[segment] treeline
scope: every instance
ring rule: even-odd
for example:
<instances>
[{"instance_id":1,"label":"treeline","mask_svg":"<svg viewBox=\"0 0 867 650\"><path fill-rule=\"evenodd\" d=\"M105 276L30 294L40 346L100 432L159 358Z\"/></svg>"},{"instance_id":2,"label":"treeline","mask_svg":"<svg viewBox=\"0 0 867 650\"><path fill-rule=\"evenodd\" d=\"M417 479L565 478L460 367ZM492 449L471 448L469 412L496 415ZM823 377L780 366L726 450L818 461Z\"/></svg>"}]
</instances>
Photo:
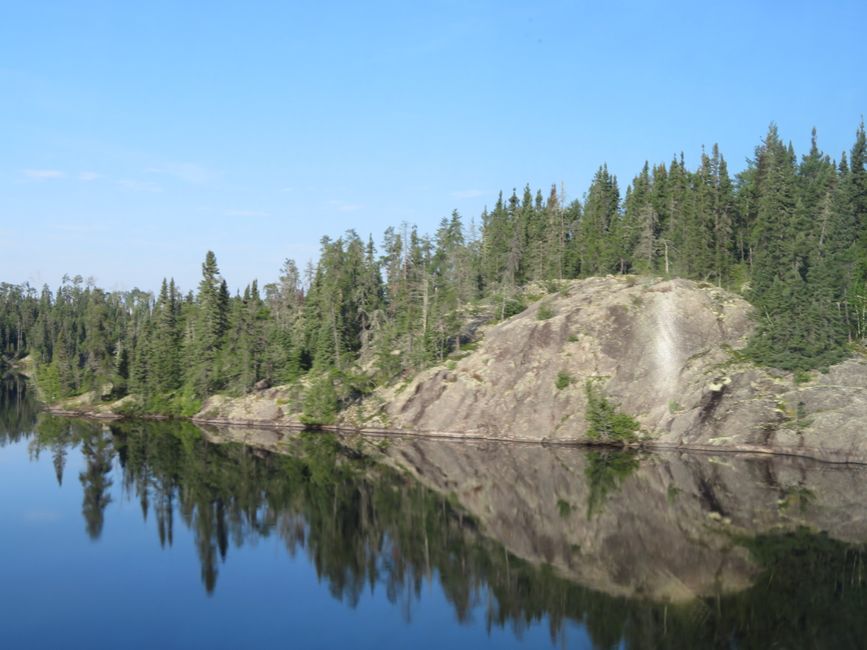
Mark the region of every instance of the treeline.
<instances>
[{"instance_id":1,"label":"treeline","mask_svg":"<svg viewBox=\"0 0 867 650\"><path fill-rule=\"evenodd\" d=\"M32 354L41 384L52 398L98 388L115 398L128 393L141 395L150 410L179 413L193 410L202 398L217 391L241 393L266 383L291 381L312 370L315 384L308 407L314 419L327 420L345 399L449 355L465 341L467 319L481 305L500 319L522 310L521 287L533 282L553 287L559 280L605 274L650 273L691 278L738 290L756 306L760 330L747 350L758 362L790 370L822 368L845 357L850 346L867 338L867 145L862 122L851 150L836 162L818 148L814 131L811 150L799 159L772 126L744 170L732 177L718 147L703 152L697 170L687 170L682 154L667 164L645 165L622 194L617 179L602 165L582 200L569 201L555 188L504 195L476 221L466 224L457 212L443 219L434 235L423 235L410 225L386 229L379 248L350 231L338 239L322 238L319 261L302 272L288 259L277 281L260 288L255 282L231 296L212 252L207 253L197 291L184 293L168 279L156 296L142 291L106 292L79 278L65 278L58 291L0 284L0 355L8 362Z\"/></svg>"}]
</instances>

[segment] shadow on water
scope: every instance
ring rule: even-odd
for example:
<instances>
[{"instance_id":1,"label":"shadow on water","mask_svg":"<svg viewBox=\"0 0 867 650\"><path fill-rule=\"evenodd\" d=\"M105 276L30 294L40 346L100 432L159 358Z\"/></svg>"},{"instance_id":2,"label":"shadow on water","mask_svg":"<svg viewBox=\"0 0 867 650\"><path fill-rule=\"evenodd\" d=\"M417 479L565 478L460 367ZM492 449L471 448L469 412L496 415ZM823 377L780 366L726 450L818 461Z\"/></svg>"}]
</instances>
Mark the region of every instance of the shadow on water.
<instances>
[{"instance_id":1,"label":"shadow on water","mask_svg":"<svg viewBox=\"0 0 867 650\"><path fill-rule=\"evenodd\" d=\"M518 634L533 622L547 620L554 643L568 620L584 626L595 648L677 648L860 647L867 634L867 592L863 578L863 531L843 526L833 530L840 540L820 531L824 517L840 518L823 499L832 486L849 486L823 469L802 464L721 463L704 458L652 457L562 449L409 441L381 443L316 434L256 434L270 444L249 445L250 433L203 431L189 423L129 421L109 425L38 415L4 378L0 436L7 442L28 437L32 455L51 454L58 482L63 482L66 451L76 446L84 457L82 514L88 537L98 540L111 498L112 481L138 501L143 518L153 520L155 543L171 547L178 524L193 532L205 591L218 589L220 567L236 549L262 538L278 538L290 555L305 554L334 597L354 608L370 585L382 586L390 601L409 614L427 580L440 583L459 621L466 621L482 606L487 627L509 627ZM770 503L775 512L764 521L744 524Z\"/></svg>"}]
</instances>

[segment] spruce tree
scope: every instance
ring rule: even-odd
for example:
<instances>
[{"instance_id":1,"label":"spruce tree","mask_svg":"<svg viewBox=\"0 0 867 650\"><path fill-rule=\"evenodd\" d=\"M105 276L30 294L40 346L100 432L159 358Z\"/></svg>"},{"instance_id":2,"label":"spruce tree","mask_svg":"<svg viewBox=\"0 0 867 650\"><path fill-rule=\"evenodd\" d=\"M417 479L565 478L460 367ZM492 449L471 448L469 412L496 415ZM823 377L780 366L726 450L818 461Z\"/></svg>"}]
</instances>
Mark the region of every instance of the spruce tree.
<instances>
[{"instance_id":1,"label":"spruce tree","mask_svg":"<svg viewBox=\"0 0 867 650\"><path fill-rule=\"evenodd\" d=\"M177 297L175 293L174 280L170 286L165 277L162 282L159 297L154 308L154 333L150 349L151 361L149 372L149 383L152 391L156 393L166 393L174 390L179 387L181 378L179 348L178 312Z\"/></svg>"},{"instance_id":2,"label":"spruce tree","mask_svg":"<svg viewBox=\"0 0 867 650\"><path fill-rule=\"evenodd\" d=\"M841 359L845 355L838 316L832 303L827 274L811 253L811 242L805 239L810 230L808 217L796 190L796 173L794 153L782 144L775 125L771 125L762 147L757 153L759 175L757 184L758 206L753 239L754 265L751 296L759 315L759 330L750 345L750 351L758 361L785 369L805 369L826 366Z\"/></svg>"},{"instance_id":3,"label":"spruce tree","mask_svg":"<svg viewBox=\"0 0 867 650\"><path fill-rule=\"evenodd\" d=\"M187 359L187 378L198 397L204 397L220 386L221 380L219 373L218 356L221 349L228 318L228 290L225 282L220 276L215 254L209 250L202 265L202 277L196 299L197 313L190 337Z\"/></svg>"}]
</instances>

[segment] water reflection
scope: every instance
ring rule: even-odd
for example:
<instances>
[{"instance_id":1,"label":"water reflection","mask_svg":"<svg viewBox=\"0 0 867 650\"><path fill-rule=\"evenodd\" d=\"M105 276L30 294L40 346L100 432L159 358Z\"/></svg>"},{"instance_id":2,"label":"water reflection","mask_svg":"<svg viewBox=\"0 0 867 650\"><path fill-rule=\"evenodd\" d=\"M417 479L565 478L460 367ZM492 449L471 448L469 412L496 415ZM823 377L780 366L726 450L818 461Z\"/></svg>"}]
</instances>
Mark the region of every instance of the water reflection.
<instances>
[{"instance_id":1,"label":"water reflection","mask_svg":"<svg viewBox=\"0 0 867 650\"><path fill-rule=\"evenodd\" d=\"M170 548L178 523L193 533L205 591L219 590L220 569L236 549L269 537L278 538L291 556L305 555L333 596L354 608L367 588L378 587L411 619L426 580L440 583L460 622L482 609L488 628L508 626L518 634L533 622L546 621L556 643L567 620L584 626L595 648L674 648L861 647L867 631L862 543L867 539L867 505L860 502L864 471L788 459L622 454L557 447L457 443L423 440L341 438L320 434L284 434L238 429L205 431L187 423L146 422L94 423L38 415L16 397L17 417L0 410L3 441L21 440L22 431L36 430L28 442L34 459L49 454L60 483L68 453L74 447L83 455L81 511L87 536L97 541L111 510L112 487L138 504L159 545Z\"/></svg>"},{"instance_id":2,"label":"water reflection","mask_svg":"<svg viewBox=\"0 0 867 650\"><path fill-rule=\"evenodd\" d=\"M0 369L0 446L22 440L32 431L38 409L38 405L32 390L23 376L16 374L3 374Z\"/></svg>"}]
</instances>

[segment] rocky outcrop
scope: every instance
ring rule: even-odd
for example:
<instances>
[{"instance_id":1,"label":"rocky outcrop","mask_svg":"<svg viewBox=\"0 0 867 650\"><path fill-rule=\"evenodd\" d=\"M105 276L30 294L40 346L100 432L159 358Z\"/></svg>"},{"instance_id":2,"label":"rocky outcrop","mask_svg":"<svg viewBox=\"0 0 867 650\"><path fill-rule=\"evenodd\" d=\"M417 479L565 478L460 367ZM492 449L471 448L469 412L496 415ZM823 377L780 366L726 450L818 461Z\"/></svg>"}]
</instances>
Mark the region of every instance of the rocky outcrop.
<instances>
[{"instance_id":1,"label":"rocky outcrop","mask_svg":"<svg viewBox=\"0 0 867 650\"><path fill-rule=\"evenodd\" d=\"M486 328L475 349L427 370L404 383L382 389L340 414L337 424L329 428L421 434L436 437L567 443L592 443L587 433L585 384L590 381L640 425L639 442L648 447L792 454L831 461L867 463L867 359L860 355L822 372L799 376L754 366L738 356L754 330L750 305L740 297L710 285L684 280L617 276L564 283L560 291L542 298L513 318ZM264 387L242 397L212 396L193 419L200 422L247 424L272 427L300 427L306 385L303 379L289 386ZM92 396L67 402L65 411L110 418L119 409Z\"/></svg>"},{"instance_id":2,"label":"rocky outcrop","mask_svg":"<svg viewBox=\"0 0 867 650\"><path fill-rule=\"evenodd\" d=\"M223 395L215 395L207 399L199 412L193 417L194 421L206 423L247 424L276 427L297 427L302 425L300 419L304 386L299 384L257 390L246 395L238 397L231 397Z\"/></svg>"},{"instance_id":3,"label":"rocky outcrop","mask_svg":"<svg viewBox=\"0 0 867 650\"><path fill-rule=\"evenodd\" d=\"M697 400L710 379L708 369L722 364L730 358L727 349L743 346L751 330L748 303L718 289L700 288L693 282L595 278L571 284L559 293L539 301L523 313L489 330L477 351L456 363L453 368L439 367L418 375L409 385L385 399L387 425L400 430L475 433L496 438L560 441L585 440L585 381L600 378L606 394L620 403L622 410L638 418L645 431L670 430L682 404Z\"/></svg>"},{"instance_id":4,"label":"rocky outcrop","mask_svg":"<svg viewBox=\"0 0 867 650\"><path fill-rule=\"evenodd\" d=\"M798 384L791 374L762 369L738 360L737 350L744 347L753 330L750 305L740 297L720 289L690 281L627 277L608 277L572 282L557 294L546 297L521 314L488 330L477 350L463 359L423 372L406 385L378 394L379 411L374 417L346 418L346 424L436 435L547 442L587 442L585 382L596 381L607 397L640 422L642 442L648 446L788 453L830 460L867 462L867 437L862 430L867 420L867 363L863 358L849 360Z\"/></svg>"}]
</instances>

